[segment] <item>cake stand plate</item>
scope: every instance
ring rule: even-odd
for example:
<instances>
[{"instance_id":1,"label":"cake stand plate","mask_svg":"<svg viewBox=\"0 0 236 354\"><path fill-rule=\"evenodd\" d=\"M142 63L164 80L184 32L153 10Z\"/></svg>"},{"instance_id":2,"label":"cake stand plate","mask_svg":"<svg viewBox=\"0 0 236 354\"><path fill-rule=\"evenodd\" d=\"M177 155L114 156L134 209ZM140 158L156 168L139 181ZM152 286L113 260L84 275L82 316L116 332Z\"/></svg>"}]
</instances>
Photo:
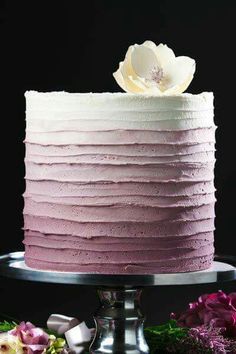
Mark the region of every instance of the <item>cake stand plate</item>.
<instances>
[{"instance_id":1,"label":"cake stand plate","mask_svg":"<svg viewBox=\"0 0 236 354\"><path fill-rule=\"evenodd\" d=\"M23 252L13 252L0 257L0 275L11 278L40 282L67 284L90 285L97 287L101 305L94 317L96 325L96 333L93 341L90 347L90 353L110 353L117 354L128 353L126 354L150 353L143 334L143 327L144 319L140 307L140 299L142 288L149 286L172 285L183 285L213 283L224 281L231 281L236 279L236 268L229 264L217 261L214 262L212 267L207 270L195 272L162 274L134 275L108 275L85 273L44 271L31 269L25 265Z\"/></svg>"},{"instance_id":2,"label":"cake stand plate","mask_svg":"<svg viewBox=\"0 0 236 354\"><path fill-rule=\"evenodd\" d=\"M212 267L206 270L194 272L180 273L158 274L130 275L123 274L119 275L99 274L68 272L46 271L33 269L27 266L24 261L24 252L15 252L0 256L0 274L12 278L32 281L53 283L87 285L121 287L146 286L169 285L184 285L210 283L214 283L220 281L229 281L235 279L235 268L229 264L217 261L214 262Z\"/></svg>"}]
</instances>

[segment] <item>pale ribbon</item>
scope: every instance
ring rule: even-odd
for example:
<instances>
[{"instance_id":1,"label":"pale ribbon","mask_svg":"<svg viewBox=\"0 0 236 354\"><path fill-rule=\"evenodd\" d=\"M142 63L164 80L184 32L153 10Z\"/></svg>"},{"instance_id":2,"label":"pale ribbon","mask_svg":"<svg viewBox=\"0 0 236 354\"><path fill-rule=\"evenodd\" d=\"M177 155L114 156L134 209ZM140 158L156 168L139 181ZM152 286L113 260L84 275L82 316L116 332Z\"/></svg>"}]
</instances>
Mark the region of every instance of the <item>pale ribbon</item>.
<instances>
[{"instance_id":1,"label":"pale ribbon","mask_svg":"<svg viewBox=\"0 0 236 354\"><path fill-rule=\"evenodd\" d=\"M47 325L48 329L54 331L60 335L64 334L69 347L73 352L77 354L81 353L84 349L84 344L90 341L94 333L94 329L89 329L85 323L86 322L80 322L78 319L58 314L51 314L47 321Z\"/></svg>"}]
</instances>

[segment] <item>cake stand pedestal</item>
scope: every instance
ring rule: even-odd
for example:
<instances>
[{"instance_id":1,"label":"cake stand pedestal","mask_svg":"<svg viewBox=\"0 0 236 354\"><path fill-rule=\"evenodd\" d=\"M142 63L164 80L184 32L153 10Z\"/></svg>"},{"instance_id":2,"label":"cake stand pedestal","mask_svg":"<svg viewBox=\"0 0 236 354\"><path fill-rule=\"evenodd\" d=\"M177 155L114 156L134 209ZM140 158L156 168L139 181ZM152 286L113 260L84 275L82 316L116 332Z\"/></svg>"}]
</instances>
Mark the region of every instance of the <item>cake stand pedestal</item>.
<instances>
[{"instance_id":1,"label":"cake stand pedestal","mask_svg":"<svg viewBox=\"0 0 236 354\"><path fill-rule=\"evenodd\" d=\"M212 283L223 281L231 281L236 279L236 270L234 266L216 260L210 269L203 271L184 273L158 274L142 275L109 275L67 272L55 272L34 270L25 265L23 252L15 252L0 256L0 275L12 278L40 282L86 285L96 286L100 300L101 305L94 317L96 325L96 333L93 341L90 347L90 353L136 354L141 353L149 353L149 349L144 337L143 330L144 317L140 308L140 298L142 289L149 286L172 285L182 285Z\"/></svg>"}]
</instances>

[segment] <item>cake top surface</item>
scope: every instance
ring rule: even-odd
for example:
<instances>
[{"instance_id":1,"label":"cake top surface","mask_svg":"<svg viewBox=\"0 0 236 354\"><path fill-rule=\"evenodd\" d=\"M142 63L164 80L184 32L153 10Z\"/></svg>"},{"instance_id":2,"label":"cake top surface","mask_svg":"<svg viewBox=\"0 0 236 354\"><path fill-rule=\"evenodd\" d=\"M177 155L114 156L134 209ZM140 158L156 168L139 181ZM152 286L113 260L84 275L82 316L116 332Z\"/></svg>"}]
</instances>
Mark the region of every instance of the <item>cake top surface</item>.
<instances>
[{"instance_id":1,"label":"cake top surface","mask_svg":"<svg viewBox=\"0 0 236 354\"><path fill-rule=\"evenodd\" d=\"M99 98L111 98L134 99L155 99L159 100L168 99L191 99L195 97L204 99L213 98L213 92L207 92L207 91L196 94L188 93L184 93L172 95L166 95L161 96L146 94L145 93L139 94L130 93L122 92L84 92L80 93L78 92L56 91L52 91L46 92L33 90L29 90L25 92L25 96L28 97L40 96L49 97L61 98L62 96L67 97L91 97L91 96Z\"/></svg>"},{"instance_id":2,"label":"cake top surface","mask_svg":"<svg viewBox=\"0 0 236 354\"><path fill-rule=\"evenodd\" d=\"M46 92L28 91L25 93L26 99L26 105L27 111L34 110L42 111L42 110L65 111L80 111L97 110L102 111L106 110L135 111L133 110L147 111L192 110L206 110L213 109L213 92L205 92L198 94L194 94L187 93L170 96L160 96L141 94L123 93L119 92L115 93L106 92L102 93L71 93L63 91L53 92Z\"/></svg>"}]
</instances>

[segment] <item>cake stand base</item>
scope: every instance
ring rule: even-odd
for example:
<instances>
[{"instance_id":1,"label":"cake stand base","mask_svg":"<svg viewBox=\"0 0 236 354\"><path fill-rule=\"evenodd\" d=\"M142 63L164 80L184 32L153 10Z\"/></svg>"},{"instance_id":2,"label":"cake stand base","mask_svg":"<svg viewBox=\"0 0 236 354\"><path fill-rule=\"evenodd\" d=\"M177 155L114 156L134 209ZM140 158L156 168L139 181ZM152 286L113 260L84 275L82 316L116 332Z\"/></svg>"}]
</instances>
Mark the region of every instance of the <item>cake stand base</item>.
<instances>
[{"instance_id":1,"label":"cake stand base","mask_svg":"<svg viewBox=\"0 0 236 354\"><path fill-rule=\"evenodd\" d=\"M66 272L54 272L31 269L25 265L23 252L15 252L6 255L0 256L0 275L12 278L33 281L54 283L69 284L92 285L97 287L99 297L101 305L94 317L96 325L96 331L94 339L90 347L90 353L136 354L141 353L149 353L149 349L144 337L143 330L144 317L140 308L140 300L142 289L147 286L176 285L215 283L221 281L231 281L236 279L236 272L235 267L229 264L221 262L214 262L210 269L202 271L186 273L155 274L141 275L109 275Z\"/></svg>"},{"instance_id":2,"label":"cake stand base","mask_svg":"<svg viewBox=\"0 0 236 354\"><path fill-rule=\"evenodd\" d=\"M142 314L140 307L140 298L142 289L111 289L104 287L106 288L99 288L98 291L101 305L94 317L96 325L96 333L93 341L90 347L90 353L128 353L132 354L145 353L149 353L149 349L144 337L143 330L144 317Z\"/></svg>"}]
</instances>

